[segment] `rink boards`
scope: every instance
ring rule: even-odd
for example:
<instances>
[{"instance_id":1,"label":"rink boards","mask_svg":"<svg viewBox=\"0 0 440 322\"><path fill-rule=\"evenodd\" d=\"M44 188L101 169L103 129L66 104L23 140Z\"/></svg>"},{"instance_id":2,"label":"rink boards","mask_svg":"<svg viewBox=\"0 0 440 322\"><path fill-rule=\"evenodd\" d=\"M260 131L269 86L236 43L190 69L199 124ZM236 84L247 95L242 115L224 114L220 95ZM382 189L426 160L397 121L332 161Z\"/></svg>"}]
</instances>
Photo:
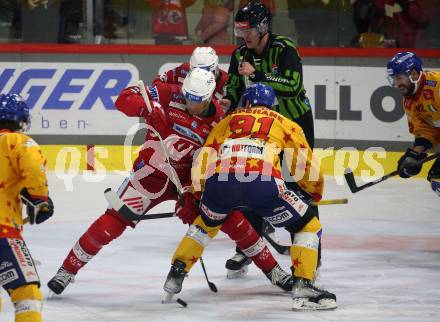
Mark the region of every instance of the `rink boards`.
<instances>
[{"instance_id":1,"label":"rink boards","mask_svg":"<svg viewBox=\"0 0 440 322\"><path fill-rule=\"evenodd\" d=\"M95 171L97 176L101 176L107 172L129 171L141 146L103 145L41 145L43 152L47 159L48 170L61 174L75 175L86 170L91 170ZM316 158L321 159L321 168L324 175L329 175L338 177L343 175L345 169L349 167L354 170L355 175L369 177L378 178L396 169L397 162L403 152L392 152L381 149L369 149L361 151L354 149L318 149L315 149ZM417 177L425 178L430 167L433 162L428 162Z\"/></svg>"}]
</instances>

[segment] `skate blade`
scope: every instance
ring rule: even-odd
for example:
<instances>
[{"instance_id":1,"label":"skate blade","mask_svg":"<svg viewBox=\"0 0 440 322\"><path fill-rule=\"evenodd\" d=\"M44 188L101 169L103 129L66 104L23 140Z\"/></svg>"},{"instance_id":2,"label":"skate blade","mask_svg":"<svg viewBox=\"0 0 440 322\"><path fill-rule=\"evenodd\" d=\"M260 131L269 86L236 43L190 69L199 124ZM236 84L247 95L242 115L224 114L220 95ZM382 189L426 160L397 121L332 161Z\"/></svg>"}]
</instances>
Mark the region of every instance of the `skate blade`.
<instances>
[{"instance_id":1,"label":"skate blade","mask_svg":"<svg viewBox=\"0 0 440 322\"><path fill-rule=\"evenodd\" d=\"M328 310L333 310L337 308L337 304L335 300L331 299L322 299L316 303L316 302L309 301L308 299L304 298L295 298L297 299L293 299L293 303L292 310L295 311L307 311Z\"/></svg>"},{"instance_id":2,"label":"skate blade","mask_svg":"<svg viewBox=\"0 0 440 322\"><path fill-rule=\"evenodd\" d=\"M162 298L161 302L162 304L166 304L174 302L173 300L172 302L172 299L174 295L174 293L170 293L166 291L165 292Z\"/></svg>"},{"instance_id":3,"label":"skate blade","mask_svg":"<svg viewBox=\"0 0 440 322\"><path fill-rule=\"evenodd\" d=\"M247 265L245 266L239 270L227 270L227 279L235 279L243 277L247 274L248 270L248 266Z\"/></svg>"}]
</instances>

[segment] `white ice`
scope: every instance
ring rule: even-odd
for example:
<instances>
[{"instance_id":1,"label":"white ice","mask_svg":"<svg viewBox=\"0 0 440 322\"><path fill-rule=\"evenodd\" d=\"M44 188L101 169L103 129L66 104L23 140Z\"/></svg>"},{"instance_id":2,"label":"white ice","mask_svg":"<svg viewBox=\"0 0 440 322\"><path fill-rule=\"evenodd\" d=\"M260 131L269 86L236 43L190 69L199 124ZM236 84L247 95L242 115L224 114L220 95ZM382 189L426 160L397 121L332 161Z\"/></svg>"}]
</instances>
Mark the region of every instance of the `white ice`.
<instances>
[{"instance_id":1,"label":"white ice","mask_svg":"<svg viewBox=\"0 0 440 322\"><path fill-rule=\"evenodd\" d=\"M76 283L70 285L62 295L45 301L43 320L47 322L60 322L215 321L363 321L440 322L440 200L431 190L426 180L392 179L352 195L346 185L336 185L335 180L327 178L326 198L349 198L349 205L321 206L320 213L324 228L323 247L323 264L317 284L337 294L339 307L335 311L319 312L292 312L290 295L274 287L256 267L251 266L247 277L237 280L228 280L225 276L224 261L234 253L234 245L223 233L209 244L203 257L210 279L220 289L217 294L210 292L198 263L183 284L183 290L179 297L188 302L188 308L183 308L176 304L161 305L162 286L169 269L171 257L177 244L186 231L186 227L174 218L146 221L133 230L129 229L118 239L103 249L77 276ZM55 203L56 215L48 222L37 226L25 227L24 237L34 258L41 262L38 269L42 282L42 292L46 298L49 293L46 284L56 271L70 249L79 237L107 206L102 191L107 187L117 187L122 178L118 175L110 175L100 182L86 182L82 175L73 179L73 191L67 191L63 181L52 174L50 178L50 190ZM1 322L13 322L13 310L8 297L3 290L3 311L0 315ZM285 270L290 267L288 256L275 255ZM276 234L284 244L288 241L287 232L280 230ZM173 206L169 203L158 207L155 212L170 211Z\"/></svg>"}]
</instances>

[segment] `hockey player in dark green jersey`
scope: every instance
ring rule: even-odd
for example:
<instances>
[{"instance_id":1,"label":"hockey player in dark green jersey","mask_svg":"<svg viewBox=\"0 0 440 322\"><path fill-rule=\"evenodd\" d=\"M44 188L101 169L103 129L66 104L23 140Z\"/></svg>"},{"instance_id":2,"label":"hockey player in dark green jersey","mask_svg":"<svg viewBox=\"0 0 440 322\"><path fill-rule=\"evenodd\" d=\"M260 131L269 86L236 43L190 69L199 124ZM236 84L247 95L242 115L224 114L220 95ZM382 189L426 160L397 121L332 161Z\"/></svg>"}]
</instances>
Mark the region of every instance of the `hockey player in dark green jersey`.
<instances>
[{"instance_id":1,"label":"hockey player in dark green jersey","mask_svg":"<svg viewBox=\"0 0 440 322\"><path fill-rule=\"evenodd\" d=\"M229 71L229 79L225 86L226 94L220 102L225 110L233 110L240 106L240 99L245 90L250 84L258 82L269 85L276 91L276 102L271 108L300 125L311 148L314 148L314 128L312 110L303 85L302 63L294 43L290 38L275 34L271 32L272 14L263 4L256 2L250 2L240 9L235 16L234 31L236 37L243 39L243 44L234 51L231 57ZM235 276L234 271L240 272L244 266L249 264L250 260L237 249L237 254L227 261L228 276ZM258 216L246 216L260 235L263 231L263 225ZM285 183L295 185L294 181Z\"/></svg>"}]
</instances>

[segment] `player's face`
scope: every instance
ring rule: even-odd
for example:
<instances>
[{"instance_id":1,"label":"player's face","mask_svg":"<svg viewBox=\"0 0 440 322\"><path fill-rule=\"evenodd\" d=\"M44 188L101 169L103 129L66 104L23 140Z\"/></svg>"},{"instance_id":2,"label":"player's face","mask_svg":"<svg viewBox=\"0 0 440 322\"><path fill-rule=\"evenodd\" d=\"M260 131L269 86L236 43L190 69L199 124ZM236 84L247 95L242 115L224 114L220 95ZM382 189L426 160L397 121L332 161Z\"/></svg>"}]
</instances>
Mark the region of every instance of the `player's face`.
<instances>
[{"instance_id":1,"label":"player's face","mask_svg":"<svg viewBox=\"0 0 440 322\"><path fill-rule=\"evenodd\" d=\"M195 102L188 99L186 99L186 106L187 110L190 115L199 115L203 113L205 111L209 104L209 101Z\"/></svg>"},{"instance_id":2,"label":"player's face","mask_svg":"<svg viewBox=\"0 0 440 322\"><path fill-rule=\"evenodd\" d=\"M414 88L415 85L411 82L408 75L404 74L403 74L398 75L393 77L394 85L395 87L399 89L399 90L403 96L408 96L413 94Z\"/></svg>"},{"instance_id":3,"label":"player's face","mask_svg":"<svg viewBox=\"0 0 440 322\"><path fill-rule=\"evenodd\" d=\"M243 39L245 43L247 48L252 49L256 48L259 44L260 43L260 39L259 34L256 28L252 28L245 30L241 30L240 37L241 38Z\"/></svg>"}]
</instances>

